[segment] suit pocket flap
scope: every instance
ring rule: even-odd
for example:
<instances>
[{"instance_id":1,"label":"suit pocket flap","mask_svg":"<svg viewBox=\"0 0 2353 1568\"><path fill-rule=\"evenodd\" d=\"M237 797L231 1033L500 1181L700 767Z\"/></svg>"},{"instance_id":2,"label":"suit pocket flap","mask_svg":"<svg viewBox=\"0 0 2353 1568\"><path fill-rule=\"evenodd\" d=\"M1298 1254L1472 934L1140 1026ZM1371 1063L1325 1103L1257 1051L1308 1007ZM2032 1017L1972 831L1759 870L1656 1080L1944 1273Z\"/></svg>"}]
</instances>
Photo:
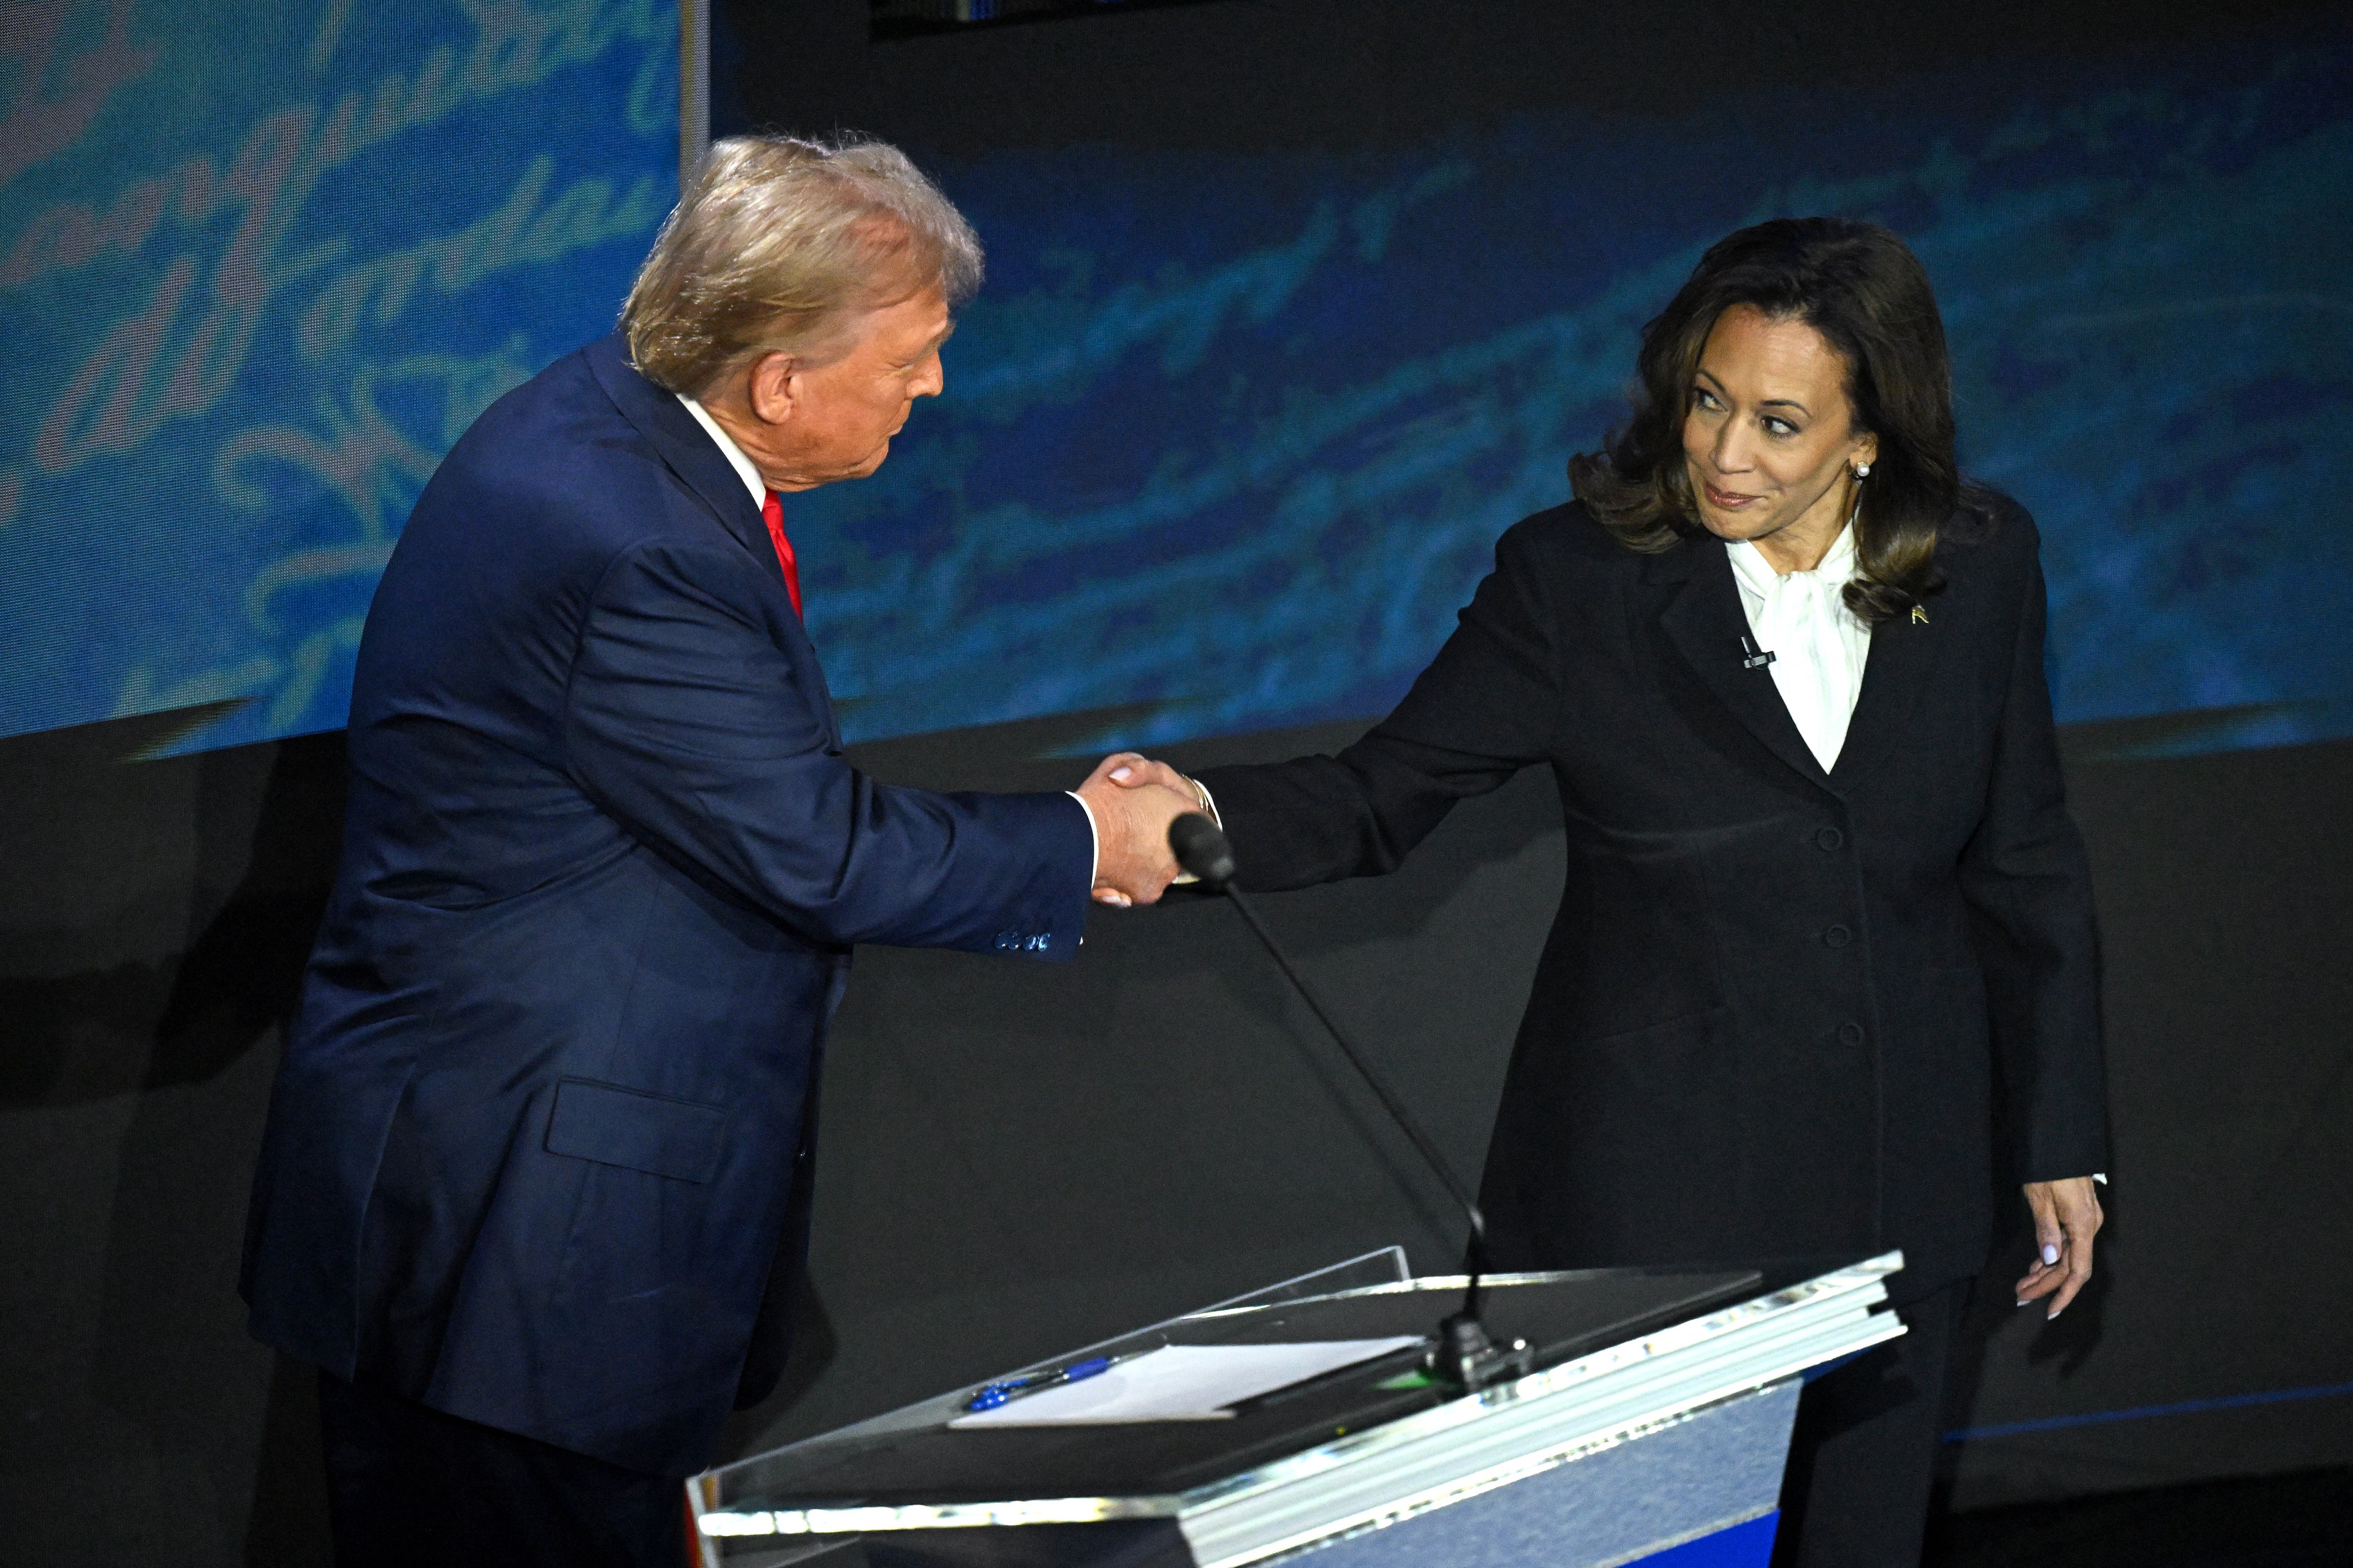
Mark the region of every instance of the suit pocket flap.
<instances>
[{"instance_id":1,"label":"suit pocket flap","mask_svg":"<svg viewBox=\"0 0 2353 1568\"><path fill-rule=\"evenodd\" d=\"M723 1142L724 1113L720 1108L587 1080L568 1079L559 1081L545 1143L549 1152L696 1183L707 1182L716 1171Z\"/></svg>"}]
</instances>

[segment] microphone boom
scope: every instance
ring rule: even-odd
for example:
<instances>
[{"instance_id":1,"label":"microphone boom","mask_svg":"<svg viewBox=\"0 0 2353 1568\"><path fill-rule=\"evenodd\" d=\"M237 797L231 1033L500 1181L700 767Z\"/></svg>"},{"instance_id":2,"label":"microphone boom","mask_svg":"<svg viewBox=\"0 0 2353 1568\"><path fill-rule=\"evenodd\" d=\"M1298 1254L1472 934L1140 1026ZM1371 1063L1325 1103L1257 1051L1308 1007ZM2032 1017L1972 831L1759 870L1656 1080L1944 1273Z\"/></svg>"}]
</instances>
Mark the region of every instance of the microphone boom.
<instances>
[{"instance_id":1,"label":"microphone boom","mask_svg":"<svg viewBox=\"0 0 2353 1568\"><path fill-rule=\"evenodd\" d=\"M1167 833L1177 863L1211 890L1223 893L1349 1063L1412 1144L1470 1223L1466 1294L1462 1309L1443 1321L1427 1364L1432 1373L1471 1391L1511 1376L1524 1375L1532 1368L1533 1352L1524 1340L1499 1346L1491 1340L1481 1321L1482 1279L1485 1263L1485 1221L1476 1201L1457 1180L1435 1142L1423 1130L1398 1095L1356 1049L1233 881L1237 868L1230 843L1219 826L1205 815L1187 812L1173 819Z\"/></svg>"}]
</instances>

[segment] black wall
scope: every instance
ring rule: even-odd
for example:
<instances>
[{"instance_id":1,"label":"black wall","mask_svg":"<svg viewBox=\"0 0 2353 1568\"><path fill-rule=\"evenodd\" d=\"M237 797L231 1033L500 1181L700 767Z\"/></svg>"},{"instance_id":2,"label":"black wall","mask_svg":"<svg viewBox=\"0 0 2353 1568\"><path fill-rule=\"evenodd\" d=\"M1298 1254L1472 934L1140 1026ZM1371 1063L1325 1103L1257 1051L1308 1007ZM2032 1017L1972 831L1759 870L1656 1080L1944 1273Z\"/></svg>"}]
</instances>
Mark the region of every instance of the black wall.
<instances>
[{"instance_id":1,"label":"black wall","mask_svg":"<svg viewBox=\"0 0 2353 1568\"><path fill-rule=\"evenodd\" d=\"M116 761L144 742L135 723L0 742L0 1224L10 1262L0 1273L0 1563L322 1563L307 1375L247 1340L234 1285L242 1204L293 981L332 868L342 755L334 735L153 763ZM830 1053L811 1293L785 1388L733 1430L744 1451L811 1433L1264 1281L1395 1242L1426 1272L1450 1267L1460 1227L1222 907L1192 900L1097 919L1071 967L888 950L865 951ZM1958 1428L2353 1381L2353 1350L2335 1308L2353 1284L2343 1219L2353 1187L2353 1059L2347 1047L2353 743L2137 760L2169 727L2162 721L2070 732L2070 785L2094 853L2109 963L2117 1163L2100 1280L2057 1326L2011 1317L2002 1292L2025 1241L1988 1279L1970 1383L1948 1422ZM1460 1171L1477 1170L1507 1047L1561 877L1557 809L1545 778L1464 806L1397 877L1271 898L1268 911L1336 1008L1426 1110ZM1957 1506L2353 1462L2353 1400L2323 1398L2124 1420L1953 1447ZM884 777L958 787L1062 786L1083 764L1048 754L1103 722L1099 715L864 747L859 760ZM1270 756L1345 738L1329 730L1207 742L1175 752L1181 764Z\"/></svg>"}]
</instances>

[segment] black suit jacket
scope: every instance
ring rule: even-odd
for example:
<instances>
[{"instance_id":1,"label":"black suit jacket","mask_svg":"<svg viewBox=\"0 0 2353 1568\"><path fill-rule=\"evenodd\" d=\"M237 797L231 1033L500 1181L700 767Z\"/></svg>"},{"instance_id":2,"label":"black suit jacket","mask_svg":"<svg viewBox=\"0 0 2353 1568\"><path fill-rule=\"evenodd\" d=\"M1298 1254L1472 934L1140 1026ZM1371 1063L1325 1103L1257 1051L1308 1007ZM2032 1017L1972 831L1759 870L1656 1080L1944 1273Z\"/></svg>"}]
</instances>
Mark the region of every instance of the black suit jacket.
<instances>
[{"instance_id":1,"label":"black suit jacket","mask_svg":"<svg viewBox=\"0 0 2353 1568\"><path fill-rule=\"evenodd\" d=\"M1340 755L1207 772L1248 888L1282 889L1393 868L1453 805L1534 763L1553 768L1567 820L1567 879L1512 1060L1482 1188L1499 1267L1650 1265L1904 1248L1906 1297L1977 1271L1989 1252L1999 1107L2009 1181L2084 1175L2107 1166L2096 944L2085 855L2064 805L2043 663L2044 590L2032 521L2007 499L1984 495L1946 531L1937 557L1948 581L1924 611L1878 624L1844 749L1826 774L1801 740L1766 668L1743 668L1746 619L1723 542L1706 535L1654 556L1628 552L1573 504L1535 515L1509 530L1458 629L1392 715Z\"/></svg>"}]
</instances>

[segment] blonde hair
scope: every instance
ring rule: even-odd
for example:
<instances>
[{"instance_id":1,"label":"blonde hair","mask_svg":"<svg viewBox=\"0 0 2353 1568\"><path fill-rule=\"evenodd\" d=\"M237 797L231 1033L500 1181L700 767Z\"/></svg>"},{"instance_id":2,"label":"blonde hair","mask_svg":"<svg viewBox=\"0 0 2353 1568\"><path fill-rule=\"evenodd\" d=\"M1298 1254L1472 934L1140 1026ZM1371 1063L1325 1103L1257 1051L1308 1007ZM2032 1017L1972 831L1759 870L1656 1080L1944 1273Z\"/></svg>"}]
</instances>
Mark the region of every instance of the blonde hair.
<instances>
[{"instance_id":1,"label":"blonde hair","mask_svg":"<svg viewBox=\"0 0 2353 1568\"><path fill-rule=\"evenodd\" d=\"M970 297L980 282L984 262L978 239L960 213L897 148L860 137L818 142L778 136L751 136L715 142L641 266L619 317L633 363L649 378L672 393L699 396L730 373L773 351L822 361L848 320L863 310L937 288L954 306Z\"/></svg>"}]
</instances>

